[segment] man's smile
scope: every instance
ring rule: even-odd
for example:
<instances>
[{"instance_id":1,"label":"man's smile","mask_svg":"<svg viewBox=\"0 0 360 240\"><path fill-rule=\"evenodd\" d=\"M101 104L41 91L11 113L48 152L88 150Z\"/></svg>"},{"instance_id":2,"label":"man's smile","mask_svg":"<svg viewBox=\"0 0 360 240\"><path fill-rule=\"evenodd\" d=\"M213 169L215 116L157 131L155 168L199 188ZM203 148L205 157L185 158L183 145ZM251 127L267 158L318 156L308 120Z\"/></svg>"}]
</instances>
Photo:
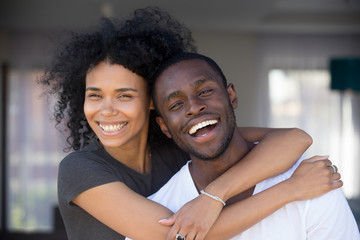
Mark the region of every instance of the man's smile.
<instances>
[{"instance_id":1,"label":"man's smile","mask_svg":"<svg viewBox=\"0 0 360 240\"><path fill-rule=\"evenodd\" d=\"M209 126L210 126L214 125L218 123L218 120L208 120L201 122L197 124L192 127L191 128L188 132L190 135L194 135L200 130ZM202 134L199 135L203 135L205 134L206 136L206 133Z\"/></svg>"}]
</instances>

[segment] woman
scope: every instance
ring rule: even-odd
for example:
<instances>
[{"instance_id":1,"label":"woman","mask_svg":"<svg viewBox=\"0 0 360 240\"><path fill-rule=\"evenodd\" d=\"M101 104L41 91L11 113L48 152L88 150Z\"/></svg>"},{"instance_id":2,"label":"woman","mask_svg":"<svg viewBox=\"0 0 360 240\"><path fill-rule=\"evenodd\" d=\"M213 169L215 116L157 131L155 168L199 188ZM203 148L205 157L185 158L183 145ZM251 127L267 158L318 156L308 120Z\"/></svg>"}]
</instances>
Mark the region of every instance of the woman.
<instances>
[{"instance_id":1,"label":"woman","mask_svg":"<svg viewBox=\"0 0 360 240\"><path fill-rule=\"evenodd\" d=\"M99 30L73 35L67 44L62 46L51 67L43 77L42 83L50 87L50 93L57 95L58 101L56 106L55 117L58 124L64 121L69 131L68 142L75 151L67 156L60 164L58 184L60 210L65 223L69 239L122 239L127 236L133 239L151 238L156 239L174 239L180 227L183 235L191 230L197 232L196 239L203 239L221 211L222 206L212 199L202 195L180 210L174 217L159 224L158 220L169 218L172 213L167 209L145 198L160 188L188 160L188 156L162 135L155 121L149 81L156 68L163 60L179 51L195 51L190 31L166 14L156 9L140 9L130 19L121 23L116 27L108 20ZM255 141L261 140L259 144L246 158L204 189L226 200L262 180L289 168L311 144L311 138L305 133L297 129L283 130L255 129L242 129L246 140ZM330 160L321 160L312 166L316 174L301 173L292 178L292 190L287 192L277 189L282 195L277 199L271 199L270 204L262 206L256 211L263 217L288 201L311 198L341 186L341 182L333 183L341 177L336 173L324 178L324 172L329 173ZM238 212L244 211L245 217L255 213L245 211L248 206L239 204ZM257 222L244 218L244 229ZM269 199L273 195L265 193L263 199ZM318 185L319 180L326 184Z\"/></svg>"}]
</instances>

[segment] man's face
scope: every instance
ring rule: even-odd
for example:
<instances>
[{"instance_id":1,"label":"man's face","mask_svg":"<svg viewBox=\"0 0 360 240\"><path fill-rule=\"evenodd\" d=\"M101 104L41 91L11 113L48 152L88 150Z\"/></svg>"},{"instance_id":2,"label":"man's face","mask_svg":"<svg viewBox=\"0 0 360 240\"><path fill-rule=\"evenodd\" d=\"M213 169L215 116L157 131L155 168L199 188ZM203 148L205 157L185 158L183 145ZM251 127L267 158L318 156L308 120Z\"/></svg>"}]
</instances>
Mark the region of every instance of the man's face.
<instances>
[{"instance_id":1,"label":"man's face","mask_svg":"<svg viewBox=\"0 0 360 240\"><path fill-rule=\"evenodd\" d=\"M155 85L156 98L156 106L161 116L157 120L163 132L169 137L173 138L179 147L193 156L205 160L210 160L218 158L226 149L232 138L236 124L233 109L237 104L236 94L231 83L226 89L220 77L205 61L197 59L182 61L171 66L164 71L158 78Z\"/></svg>"}]
</instances>

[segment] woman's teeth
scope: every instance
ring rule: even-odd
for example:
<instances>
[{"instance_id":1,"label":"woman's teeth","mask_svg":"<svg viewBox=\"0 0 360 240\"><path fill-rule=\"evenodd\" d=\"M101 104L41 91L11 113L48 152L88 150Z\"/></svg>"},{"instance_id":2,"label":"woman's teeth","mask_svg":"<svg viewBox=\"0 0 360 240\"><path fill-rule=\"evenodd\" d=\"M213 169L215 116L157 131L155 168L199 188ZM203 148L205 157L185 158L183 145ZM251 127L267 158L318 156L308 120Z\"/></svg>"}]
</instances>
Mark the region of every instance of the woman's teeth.
<instances>
[{"instance_id":1,"label":"woman's teeth","mask_svg":"<svg viewBox=\"0 0 360 240\"><path fill-rule=\"evenodd\" d=\"M104 130L106 132L113 132L118 131L123 128L126 124L127 123L123 123L121 124L111 125L107 125L99 124L100 128Z\"/></svg>"}]
</instances>

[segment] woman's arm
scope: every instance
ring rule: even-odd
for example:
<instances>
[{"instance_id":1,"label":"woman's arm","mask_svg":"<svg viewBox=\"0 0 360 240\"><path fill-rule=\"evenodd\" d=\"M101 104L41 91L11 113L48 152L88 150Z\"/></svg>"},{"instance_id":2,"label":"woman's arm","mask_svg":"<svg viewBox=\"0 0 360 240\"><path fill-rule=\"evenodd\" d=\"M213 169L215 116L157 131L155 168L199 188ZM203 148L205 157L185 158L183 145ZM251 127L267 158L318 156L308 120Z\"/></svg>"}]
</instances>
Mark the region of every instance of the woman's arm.
<instances>
[{"instance_id":1,"label":"woman's arm","mask_svg":"<svg viewBox=\"0 0 360 240\"><path fill-rule=\"evenodd\" d=\"M169 233L170 227L159 224L157 220L169 217L172 213L166 208L137 194L131 190L124 184L120 182L113 182L90 189L82 193L73 200L73 202L102 222L114 230L133 239L140 240L144 240L149 238L156 239L166 239ZM221 213L219 218L211 230L206 236L206 238L220 240L219 236L227 230L229 235L233 236L253 225L260 220L290 201L311 198L319 195L332 189L339 187L339 182L336 186L334 181L340 178L339 174L323 174L332 170L326 166L327 162L319 161L323 164L309 163L305 169L294 175L287 182L270 189L241 202L236 203L225 208ZM204 239L200 235L195 239ZM193 240L190 236L187 240ZM171 240L175 239L174 235Z\"/></svg>"},{"instance_id":2,"label":"woman's arm","mask_svg":"<svg viewBox=\"0 0 360 240\"><path fill-rule=\"evenodd\" d=\"M302 130L297 128L285 129L259 128L248 127L239 129L245 139L252 142L260 141L258 145L252 150L239 162L217 179L207 186L205 190L225 200L225 201L261 181L270 177L274 176L287 170L295 163L310 146L312 143L312 139L307 133Z\"/></svg>"},{"instance_id":3,"label":"woman's arm","mask_svg":"<svg viewBox=\"0 0 360 240\"><path fill-rule=\"evenodd\" d=\"M305 132L297 128L283 129L262 128L248 127L246 128L239 128L240 132L246 140L253 142L259 141L259 144L254 148L240 161L206 187L205 191L214 195L218 196L225 201L243 191L268 178L276 175L287 170L293 165L312 143L312 138ZM194 224L198 228L197 236L205 236L207 232L215 221L222 209L222 205L213 203L206 197L201 195L189 203L184 206L170 218L162 222L162 224L169 225L174 225L169 234L168 240L173 238L180 229L186 233L191 232L194 228Z\"/></svg>"},{"instance_id":4,"label":"woman's arm","mask_svg":"<svg viewBox=\"0 0 360 240\"><path fill-rule=\"evenodd\" d=\"M319 160L325 158L317 156L302 162L289 179L253 196L242 201L224 208L216 222L209 232L205 239L213 239L215 240L228 239L242 232L283 206L293 201L298 201L310 199L326 193L337 188L340 188L343 184L340 178L340 173L333 173L333 170L328 166L332 163L328 160Z\"/></svg>"}]
</instances>

